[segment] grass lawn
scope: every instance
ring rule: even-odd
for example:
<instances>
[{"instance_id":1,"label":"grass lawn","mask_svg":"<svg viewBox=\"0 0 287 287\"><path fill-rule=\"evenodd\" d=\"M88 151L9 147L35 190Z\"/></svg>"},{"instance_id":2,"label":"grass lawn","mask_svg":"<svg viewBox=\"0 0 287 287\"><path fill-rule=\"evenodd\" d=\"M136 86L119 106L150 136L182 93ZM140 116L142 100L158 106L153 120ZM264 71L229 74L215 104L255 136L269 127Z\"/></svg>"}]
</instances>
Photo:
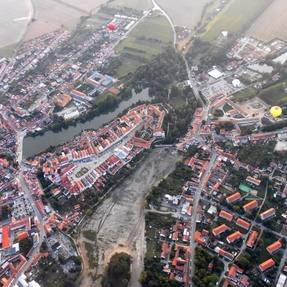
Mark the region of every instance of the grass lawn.
<instances>
[{"instance_id":1,"label":"grass lawn","mask_svg":"<svg viewBox=\"0 0 287 287\"><path fill-rule=\"evenodd\" d=\"M122 63L117 70L117 77L121 78L127 74L127 73L135 71L137 67L152 59L156 55L162 52L166 47L172 43L173 33L171 28L167 20L162 16L147 16L142 22L137 25L127 38L120 42L116 49L116 50L120 57Z\"/></svg>"},{"instance_id":2,"label":"grass lawn","mask_svg":"<svg viewBox=\"0 0 287 287\"><path fill-rule=\"evenodd\" d=\"M214 19L207 27L205 34L203 36L203 40L209 41L213 41L218 37L221 32L226 30L232 33L239 33L243 32L246 28L250 27L251 23L256 19L272 1L273 0L232 0Z\"/></svg>"}]
</instances>

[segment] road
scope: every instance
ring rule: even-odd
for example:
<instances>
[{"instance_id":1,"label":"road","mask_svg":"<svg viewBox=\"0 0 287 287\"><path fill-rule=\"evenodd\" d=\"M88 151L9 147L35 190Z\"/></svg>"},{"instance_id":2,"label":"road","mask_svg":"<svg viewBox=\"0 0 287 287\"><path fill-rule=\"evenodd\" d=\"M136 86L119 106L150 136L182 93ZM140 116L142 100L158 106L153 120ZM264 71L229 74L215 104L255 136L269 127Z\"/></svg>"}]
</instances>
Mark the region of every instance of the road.
<instances>
[{"instance_id":1,"label":"road","mask_svg":"<svg viewBox=\"0 0 287 287\"><path fill-rule=\"evenodd\" d=\"M190 276L190 287L192 286L192 280L194 272L194 261L195 249L196 243L194 239L195 235L196 227L196 222L198 205L200 201L201 197L201 194L206 184L206 182L209 176L213 166L217 158L217 155L214 151L209 162L209 165L202 178L199 185L198 189L197 189L193 199L193 211L190 222L191 222L190 237L190 260L189 264Z\"/></svg>"},{"instance_id":2,"label":"road","mask_svg":"<svg viewBox=\"0 0 287 287\"><path fill-rule=\"evenodd\" d=\"M26 168L22 162L23 139L25 135L25 132L21 131L17 132L18 146L17 157L19 165L19 171L17 181L18 179L19 186L22 190L24 192L24 196L30 203L33 209L36 218L38 219L39 223L39 237L38 242L34 245L29 258L18 273L16 275L14 279L11 283L11 287L16 285L21 275L25 273L28 269L29 270L33 262L36 255L40 252L40 248L43 242L45 237L45 233L44 224L45 224L44 219L42 215L36 206L35 201L23 175L23 169Z\"/></svg>"},{"instance_id":3,"label":"road","mask_svg":"<svg viewBox=\"0 0 287 287\"><path fill-rule=\"evenodd\" d=\"M157 0L152 0L153 8L154 11L158 10L159 11L162 13L165 18L166 16L166 18L170 24L171 27L173 31L173 45L175 49L176 45L177 39L176 29L175 31L175 26L171 18L166 12L156 1Z\"/></svg>"}]
</instances>

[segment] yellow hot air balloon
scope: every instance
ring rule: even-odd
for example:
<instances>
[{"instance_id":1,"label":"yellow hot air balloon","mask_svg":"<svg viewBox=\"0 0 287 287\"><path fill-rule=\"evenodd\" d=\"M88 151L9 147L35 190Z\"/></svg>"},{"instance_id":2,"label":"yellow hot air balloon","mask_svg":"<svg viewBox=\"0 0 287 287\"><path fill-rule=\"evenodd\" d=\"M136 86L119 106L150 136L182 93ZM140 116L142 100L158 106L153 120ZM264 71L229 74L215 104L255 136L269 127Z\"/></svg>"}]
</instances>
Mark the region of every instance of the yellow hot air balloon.
<instances>
[{"instance_id":1,"label":"yellow hot air balloon","mask_svg":"<svg viewBox=\"0 0 287 287\"><path fill-rule=\"evenodd\" d=\"M281 116L282 114L282 108L278 106L273 106L270 110L271 115L275 118L277 118Z\"/></svg>"}]
</instances>

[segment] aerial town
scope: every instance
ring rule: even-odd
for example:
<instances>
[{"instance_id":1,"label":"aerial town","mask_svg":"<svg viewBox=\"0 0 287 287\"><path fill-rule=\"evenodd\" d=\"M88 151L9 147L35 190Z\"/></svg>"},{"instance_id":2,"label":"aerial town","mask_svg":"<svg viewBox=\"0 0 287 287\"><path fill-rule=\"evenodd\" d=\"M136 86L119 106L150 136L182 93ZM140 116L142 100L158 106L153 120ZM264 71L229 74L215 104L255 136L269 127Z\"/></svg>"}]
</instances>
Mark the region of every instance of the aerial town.
<instances>
[{"instance_id":1,"label":"aerial town","mask_svg":"<svg viewBox=\"0 0 287 287\"><path fill-rule=\"evenodd\" d=\"M197 28L191 29L175 25L165 10L154 0L152 8L144 10L102 7L96 15L83 16L75 31L62 28L19 43L13 56L0 57L0 258L0 287L73 287L112 286L125 287L190 287L213 286L236 287L287 287L287 38L277 36L266 42L248 33L232 33L221 28L212 43L220 52L215 60L211 55L215 49L210 49L202 31L206 18L211 22L238 0L215 1L211 6L207 5ZM153 35L134 37L135 32L146 21L159 22L162 16L174 35L167 43ZM144 58L159 45L162 53L155 53L150 63ZM42 146L27 152L27 140L32 144L42 141ZM118 48L133 41L135 37L140 46ZM139 43L150 46L143 53ZM122 77L123 67L128 66L126 74Z\"/></svg>"}]
</instances>

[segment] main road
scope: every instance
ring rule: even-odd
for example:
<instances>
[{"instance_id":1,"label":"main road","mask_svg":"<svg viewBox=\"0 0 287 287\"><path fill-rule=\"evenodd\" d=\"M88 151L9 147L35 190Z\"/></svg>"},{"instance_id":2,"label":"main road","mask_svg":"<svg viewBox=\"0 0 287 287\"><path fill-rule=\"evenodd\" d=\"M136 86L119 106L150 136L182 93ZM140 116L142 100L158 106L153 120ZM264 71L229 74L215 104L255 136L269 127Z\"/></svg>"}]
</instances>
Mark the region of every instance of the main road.
<instances>
[{"instance_id":1,"label":"main road","mask_svg":"<svg viewBox=\"0 0 287 287\"><path fill-rule=\"evenodd\" d=\"M41 214L35 204L35 201L31 193L23 175L22 170L21 170L18 177L19 186L21 186L24 193L25 198L29 201L32 207L35 214L35 216L38 220L39 222L38 227L39 225L39 237L38 242L34 245L32 250L29 255L29 259L27 261L16 275L10 286L15 286L18 282L18 281L22 274L29 270L33 263L35 258L40 251L40 249L45 237L45 233L44 224L45 224L43 216Z\"/></svg>"},{"instance_id":2,"label":"main road","mask_svg":"<svg viewBox=\"0 0 287 287\"><path fill-rule=\"evenodd\" d=\"M22 161L23 139L25 135L25 131L16 131L17 143L17 159L19 166L19 172L17 176L18 183L19 189L22 189L24 196L30 203L34 211L35 217L38 221L39 231L39 235L38 242L35 243L30 253L29 258L18 273L16 275L14 279L10 285L11 287L16 285L21 275L25 273L28 269L29 270L33 263L36 255L40 253L40 248L44 240L45 236L45 231L44 226L45 222L42 215L35 204L35 200L27 184L24 176L22 171L26 168Z\"/></svg>"},{"instance_id":3,"label":"main road","mask_svg":"<svg viewBox=\"0 0 287 287\"><path fill-rule=\"evenodd\" d=\"M191 223L190 234L190 260L189 265L190 283L190 287L192 286L192 280L194 272L194 265L195 245L196 245L195 238L196 225L197 211L199 203L201 198L201 194L204 189L204 188L209 177L215 162L217 158L217 153L213 152L207 169L205 173L203 175L196 192L193 199L193 210L190 222Z\"/></svg>"}]
</instances>

